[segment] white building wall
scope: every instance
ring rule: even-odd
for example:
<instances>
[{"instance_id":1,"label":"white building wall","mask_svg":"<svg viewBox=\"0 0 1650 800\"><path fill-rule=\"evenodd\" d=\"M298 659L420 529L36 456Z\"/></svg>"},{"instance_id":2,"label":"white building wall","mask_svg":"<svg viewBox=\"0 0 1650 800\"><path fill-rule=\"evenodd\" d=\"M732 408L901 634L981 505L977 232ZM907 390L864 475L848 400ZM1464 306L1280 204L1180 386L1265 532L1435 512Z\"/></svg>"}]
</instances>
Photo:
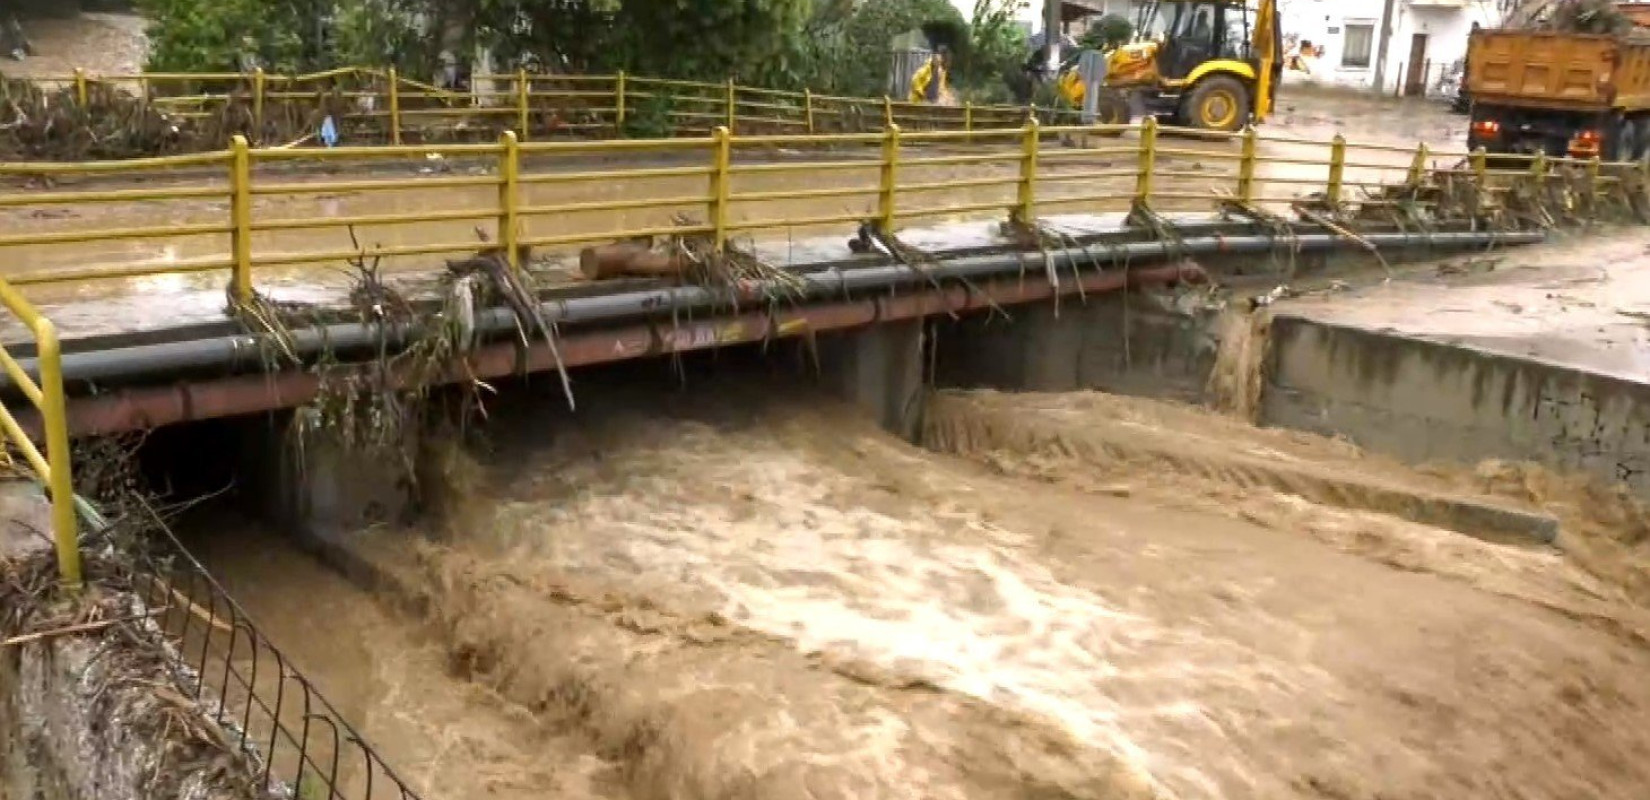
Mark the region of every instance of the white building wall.
<instances>
[{"instance_id":1,"label":"white building wall","mask_svg":"<svg viewBox=\"0 0 1650 800\"><path fill-rule=\"evenodd\" d=\"M1372 90L1379 54L1384 0L1279 0L1284 35L1292 42L1303 40L1325 47L1325 56L1316 62L1313 74L1305 78L1293 72L1285 80L1302 80ZM1381 91L1396 94L1405 83L1417 34L1427 36L1421 67L1428 70L1426 84L1429 92L1436 86L1440 74L1456 61L1464 59L1473 22L1492 28L1499 22L1492 0L1395 0L1394 17ZM1371 31L1368 65L1348 63L1349 32L1359 26L1368 26Z\"/></svg>"}]
</instances>

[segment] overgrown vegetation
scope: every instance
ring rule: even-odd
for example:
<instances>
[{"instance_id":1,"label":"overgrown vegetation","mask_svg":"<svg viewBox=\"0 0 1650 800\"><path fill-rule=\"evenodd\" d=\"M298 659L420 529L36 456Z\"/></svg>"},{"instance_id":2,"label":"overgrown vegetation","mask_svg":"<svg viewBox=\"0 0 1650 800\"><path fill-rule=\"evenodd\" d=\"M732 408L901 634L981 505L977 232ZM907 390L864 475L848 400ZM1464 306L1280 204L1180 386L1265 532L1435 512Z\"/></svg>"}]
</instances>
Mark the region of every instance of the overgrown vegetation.
<instances>
[{"instance_id":1,"label":"overgrown vegetation","mask_svg":"<svg viewBox=\"0 0 1650 800\"><path fill-rule=\"evenodd\" d=\"M669 78L717 81L732 77L747 85L875 96L885 91L892 39L917 30L927 43L953 53L953 85L989 97L1006 97L1025 57L1025 34L1014 18L1029 0L978 0L968 20L947 0L277 0L139 0L140 7L152 21L150 69L161 71L242 71L255 64L273 72L300 73L351 65L396 66L408 75L433 76L445 52L462 62L478 47L490 48L499 70L523 66L550 72L609 73L620 71Z\"/></svg>"}]
</instances>

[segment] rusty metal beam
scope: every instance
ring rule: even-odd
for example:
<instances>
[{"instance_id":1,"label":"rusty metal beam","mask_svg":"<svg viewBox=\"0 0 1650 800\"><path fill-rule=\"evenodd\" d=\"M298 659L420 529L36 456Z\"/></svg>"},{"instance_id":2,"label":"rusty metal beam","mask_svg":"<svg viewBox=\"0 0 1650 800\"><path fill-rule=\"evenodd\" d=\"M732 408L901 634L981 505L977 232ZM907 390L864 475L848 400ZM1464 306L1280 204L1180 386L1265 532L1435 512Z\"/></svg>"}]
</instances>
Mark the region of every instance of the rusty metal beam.
<instances>
[{"instance_id":1,"label":"rusty metal beam","mask_svg":"<svg viewBox=\"0 0 1650 800\"><path fill-rule=\"evenodd\" d=\"M1061 294L1101 294L1133 287L1204 282L1208 277L1196 266L1185 264L1091 273L1054 287L1043 276L986 281L971 288L957 285L865 299L719 317L676 326L663 322L570 334L558 341L563 364L570 368L865 327L880 323L1045 301ZM299 406L318 396L322 378L314 372L288 371L272 374L237 376L158 387L133 388L69 401L69 427L74 435L97 435L147 429L179 423L251 414ZM518 372L519 349L512 342L485 345L448 370L440 381L450 383L506 376ZM555 358L542 341L528 348L525 360L528 373L555 369ZM23 420L30 429L38 429L38 417ZM400 384L411 377L404 373L392 380Z\"/></svg>"}]
</instances>

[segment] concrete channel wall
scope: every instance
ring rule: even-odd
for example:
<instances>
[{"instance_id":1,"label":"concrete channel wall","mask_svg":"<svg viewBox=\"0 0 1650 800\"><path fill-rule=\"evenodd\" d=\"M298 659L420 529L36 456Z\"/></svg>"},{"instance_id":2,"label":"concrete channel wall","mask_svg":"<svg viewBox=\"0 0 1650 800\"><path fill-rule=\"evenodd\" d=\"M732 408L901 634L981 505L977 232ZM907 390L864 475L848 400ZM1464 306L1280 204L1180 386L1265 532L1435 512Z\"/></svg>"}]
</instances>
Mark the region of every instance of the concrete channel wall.
<instances>
[{"instance_id":1,"label":"concrete channel wall","mask_svg":"<svg viewBox=\"0 0 1650 800\"><path fill-rule=\"evenodd\" d=\"M1471 465L1489 459L1535 462L1561 472L1589 475L1609 484L1623 483L1639 496L1650 500L1650 385L1576 368L1398 333L1346 326L1280 311L1272 318L1256 411L1259 424L1345 438L1366 449L1412 463L1438 462ZM1218 365L1222 336L1230 328L1224 314L1188 295L1136 293L1068 304L1057 314L1046 306L1011 311L1013 319L980 315L937 325L936 381L940 386L1028 391L1096 390L1199 404L1210 403L1210 379Z\"/></svg>"},{"instance_id":2,"label":"concrete channel wall","mask_svg":"<svg viewBox=\"0 0 1650 800\"><path fill-rule=\"evenodd\" d=\"M238 760L193 738L194 732L222 730L196 706L163 686L167 672L186 668L150 649L138 656L118 634L107 631L48 637L0 648L0 800L235 800L254 796L246 779L236 780ZM49 506L31 483L8 480L0 486L0 561L49 557L49 544L26 531L49 530ZM37 616L24 609L0 607L0 621L31 626ZM101 607L139 607L136 596L124 601L104 586L97 597ZM219 758L201 758L208 751Z\"/></svg>"},{"instance_id":3,"label":"concrete channel wall","mask_svg":"<svg viewBox=\"0 0 1650 800\"><path fill-rule=\"evenodd\" d=\"M1567 366L1499 354L1471 347L1284 314L1275 317L1260 419L1265 424L1346 437L1364 447L1412 462L1445 461L1470 463L1486 459L1533 461L1563 471L1589 474L1609 483L1626 483L1638 496L1650 498L1650 386Z\"/></svg>"}]
</instances>

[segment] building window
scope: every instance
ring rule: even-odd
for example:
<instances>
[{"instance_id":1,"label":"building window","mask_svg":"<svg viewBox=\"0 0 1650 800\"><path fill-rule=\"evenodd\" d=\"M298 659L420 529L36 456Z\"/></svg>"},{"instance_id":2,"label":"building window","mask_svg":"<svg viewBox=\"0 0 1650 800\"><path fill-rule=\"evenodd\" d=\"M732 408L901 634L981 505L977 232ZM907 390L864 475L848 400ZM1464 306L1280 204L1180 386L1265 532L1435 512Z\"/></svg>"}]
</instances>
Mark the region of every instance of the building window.
<instances>
[{"instance_id":1,"label":"building window","mask_svg":"<svg viewBox=\"0 0 1650 800\"><path fill-rule=\"evenodd\" d=\"M1342 66L1352 68L1368 68L1371 64L1372 49L1374 34L1374 25L1369 23L1348 23L1345 28L1342 56Z\"/></svg>"}]
</instances>

